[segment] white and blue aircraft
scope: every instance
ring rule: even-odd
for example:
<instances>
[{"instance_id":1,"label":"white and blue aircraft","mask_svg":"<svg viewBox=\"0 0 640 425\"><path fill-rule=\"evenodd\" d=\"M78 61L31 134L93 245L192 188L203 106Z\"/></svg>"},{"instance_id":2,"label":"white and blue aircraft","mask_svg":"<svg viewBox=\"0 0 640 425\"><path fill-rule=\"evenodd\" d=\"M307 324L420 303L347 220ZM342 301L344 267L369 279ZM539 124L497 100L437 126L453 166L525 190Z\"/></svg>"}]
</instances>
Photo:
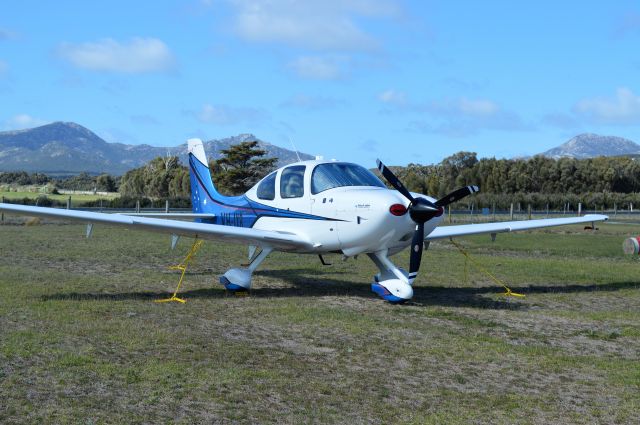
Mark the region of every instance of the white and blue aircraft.
<instances>
[{"instance_id":1,"label":"white and blue aircraft","mask_svg":"<svg viewBox=\"0 0 640 425\"><path fill-rule=\"evenodd\" d=\"M392 303L405 302L413 297L412 285L418 273L424 246L433 240L485 233L494 236L498 233L608 220L608 216L595 214L578 217L446 226L439 227L443 218L444 207L479 190L476 186L463 187L438 200L428 196L408 191L400 181L385 165L378 161L378 170L395 189L389 189L368 169L352 163L320 160L299 162L285 166L269 174L243 195L230 197L221 195L214 187L201 139L189 139L188 144L193 214L121 215L0 203L0 211L31 216L53 217L87 222L90 230L95 222L170 234L197 238L242 243L250 246L251 259L247 268L231 268L219 278L228 291L247 291L251 286L253 273L272 251L317 254L323 262L322 254L339 253L349 258L365 253L379 269L371 287L376 294ZM389 257L407 248L411 247L409 272L392 264Z\"/></svg>"}]
</instances>

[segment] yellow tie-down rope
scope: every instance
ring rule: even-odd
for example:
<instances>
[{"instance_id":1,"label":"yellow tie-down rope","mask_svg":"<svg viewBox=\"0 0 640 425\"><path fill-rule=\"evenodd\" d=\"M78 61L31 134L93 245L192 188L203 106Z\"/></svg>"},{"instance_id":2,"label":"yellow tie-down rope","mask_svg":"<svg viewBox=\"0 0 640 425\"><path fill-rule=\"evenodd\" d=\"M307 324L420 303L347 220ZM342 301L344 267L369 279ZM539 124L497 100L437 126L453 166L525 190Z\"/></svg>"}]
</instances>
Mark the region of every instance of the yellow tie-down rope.
<instances>
[{"instance_id":1,"label":"yellow tie-down rope","mask_svg":"<svg viewBox=\"0 0 640 425\"><path fill-rule=\"evenodd\" d=\"M174 301L175 302L186 303L187 300L177 297L178 290L179 291L185 275L186 270L192 258L196 253L202 245L203 241L196 238L190 250L186 256L179 264L174 266L170 266L169 269L174 270L181 270L181 275L177 286L173 294L170 298L156 300L153 302L161 303Z\"/></svg>"},{"instance_id":2,"label":"yellow tie-down rope","mask_svg":"<svg viewBox=\"0 0 640 425\"><path fill-rule=\"evenodd\" d=\"M521 297L525 297L525 295L523 294L513 292L507 285L479 264L476 260L472 258L466 250L458 243L451 238L450 241L465 257L465 281L467 278L467 261L472 263L476 268L490 277L493 281L499 285L504 287L505 292L500 295L508 296Z\"/></svg>"}]
</instances>

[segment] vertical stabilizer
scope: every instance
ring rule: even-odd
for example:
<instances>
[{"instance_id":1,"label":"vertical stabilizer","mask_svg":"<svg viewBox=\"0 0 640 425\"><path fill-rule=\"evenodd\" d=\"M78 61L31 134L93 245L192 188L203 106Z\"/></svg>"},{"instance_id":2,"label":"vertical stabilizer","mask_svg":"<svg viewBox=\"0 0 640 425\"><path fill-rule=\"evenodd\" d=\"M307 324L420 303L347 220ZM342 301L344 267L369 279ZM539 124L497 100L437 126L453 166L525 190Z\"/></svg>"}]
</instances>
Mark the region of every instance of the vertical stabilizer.
<instances>
[{"instance_id":1,"label":"vertical stabilizer","mask_svg":"<svg viewBox=\"0 0 640 425\"><path fill-rule=\"evenodd\" d=\"M211 214L211 218L198 218L197 221L210 223L243 227L251 227L257 218L245 195L235 196L223 196L217 191L213 182L203 143L200 139L190 139L187 141L188 151L191 191L192 211L196 213Z\"/></svg>"},{"instance_id":2,"label":"vertical stabilizer","mask_svg":"<svg viewBox=\"0 0 640 425\"><path fill-rule=\"evenodd\" d=\"M188 152L194 156L199 161L208 168L208 164L203 144L202 140L197 138L192 138L187 141L188 147Z\"/></svg>"},{"instance_id":3,"label":"vertical stabilizer","mask_svg":"<svg viewBox=\"0 0 640 425\"><path fill-rule=\"evenodd\" d=\"M189 139L187 142L188 146L191 187L192 209L194 213L200 213L213 212L214 204L210 202L222 197L216 190L213 184L209 167L202 140L198 139Z\"/></svg>"}]
</instances>

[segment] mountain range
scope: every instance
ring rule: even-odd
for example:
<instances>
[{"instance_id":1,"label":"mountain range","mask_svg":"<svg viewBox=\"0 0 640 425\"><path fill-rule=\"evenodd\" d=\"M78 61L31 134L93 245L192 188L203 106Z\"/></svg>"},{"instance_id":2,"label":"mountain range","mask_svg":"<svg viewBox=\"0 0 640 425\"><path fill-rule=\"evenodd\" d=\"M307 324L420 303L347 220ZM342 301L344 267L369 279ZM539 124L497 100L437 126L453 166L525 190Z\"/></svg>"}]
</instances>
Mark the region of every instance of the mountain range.
<instances>
[{"instance_id":1,"label":"mountain range","mask_svg":"<svg viewBox=\"0 0 640 425\"><path fill-rule=\"evenodd\" d=\"M640 154L640 145L628 139L612 136L605 136L589 133L585 133L574 137L560 146L553 148L542 153L543 156L554 158L568 157L580 159L602 156L611 156L634 155Z\"/></svg>"},{"instance_id":2,"label":"mountain range","mask_svg":"<svg viewBox=\"0 0 640 425\"><path fill-rule=\"evenodd\" d=\"M93 174L105 173L120 175L133 168L140 167L157 156L177 155L183 164L187 163L187 147L186 143L171 147L157 147L145 144L139 145L131 145L120 143L108 143L87 128L72 122L55 122L50 124L23 130L0 132L0 171L22 171L64 175L86 172ZM640 145L630 140L619 137L598 135L588 133L578 135L562 145L539 154L551 158L570 157L580 159L599 156L640 155ZM259 147L267 152L266 156L278 158L278 167L299 160L296 152L260 140L251 134L241 134L237 136L203 142L209 159L217 159L221 157L221 151L241 142L257 140ZM314 159L311 155L299 153L301 159Z\"/></svg>"},{"instance_id":3,"label":"mountain range","mask_svg":"<svg viewBox=\"0 0 640 425\"><path fill-rule=\"evenodd\" d=\"M184 165L188 162L187 155L188 151L186 142L174 147L156 147L145 144L139 145L131 145L120 143L108 143L87 128L72 122L56 122L42 126L24 130L0 132L0 171L15 171L42 172L50 174L74 174L85 172L94 174L105 173L120 175L133 168L140 167L157 156L177 155ZM205 141L204 146L209 159L217 159L221 157L221 151L241 142L257 140L259 148L266 150L266 156L278 158L278 166L298 161L296 152L260 140L252 134L241 134L234 137ZM311 155L299 153L301 159L314 159Z\"/></svg>"}]
</instances>

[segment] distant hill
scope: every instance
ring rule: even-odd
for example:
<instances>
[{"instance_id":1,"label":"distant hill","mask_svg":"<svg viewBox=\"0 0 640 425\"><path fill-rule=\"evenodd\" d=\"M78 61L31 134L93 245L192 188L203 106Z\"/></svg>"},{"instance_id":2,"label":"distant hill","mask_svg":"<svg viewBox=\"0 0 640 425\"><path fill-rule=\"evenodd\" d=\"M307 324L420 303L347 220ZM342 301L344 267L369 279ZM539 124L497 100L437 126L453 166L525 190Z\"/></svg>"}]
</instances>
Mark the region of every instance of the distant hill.
<instances>
[{"instance_id":1,"label":"distant hill","mask_svg":"<svg viewBox=\"0 0 640 425\"><path fill-rule=\"evenodd\" d=\"M624 138L612 136L604 136L588 133L574 137L565 143L557 147L542 153L541 155L554 158L569 157L579 159L590 158L600 156L612 156L633 155L640 154L640 145L630 140Z\"/></svg>"},{"instance_id":2,"label":"distant hill","mask_svg":"<svg viewBox=\"0 0 640 425\"><path fill-rule=\"evenodd\" d=\"M166 156L168 151L171 155L178 155L183 164L187 164L187 147L186 143L173 147L156 147L144 144L140 145L130 145L119 143L108 143L87 128L72 122L56 122L38 127L15 131L0 132L0 171L17 171L40 172L55 174L73 174L84 172L95 174L104 173L119 175L133 168L139 167L158 156ZM258 140L260 147L266 151L268 157L277 157L281 166L298 160L295 152L260 140L251 134L242 134L237 136L203 142L209 159L217 159L221 156L220 151L232 145L247 141ZM301 159L314 159L311 155L300 153Z\"/></svg>"}]
</instances>

